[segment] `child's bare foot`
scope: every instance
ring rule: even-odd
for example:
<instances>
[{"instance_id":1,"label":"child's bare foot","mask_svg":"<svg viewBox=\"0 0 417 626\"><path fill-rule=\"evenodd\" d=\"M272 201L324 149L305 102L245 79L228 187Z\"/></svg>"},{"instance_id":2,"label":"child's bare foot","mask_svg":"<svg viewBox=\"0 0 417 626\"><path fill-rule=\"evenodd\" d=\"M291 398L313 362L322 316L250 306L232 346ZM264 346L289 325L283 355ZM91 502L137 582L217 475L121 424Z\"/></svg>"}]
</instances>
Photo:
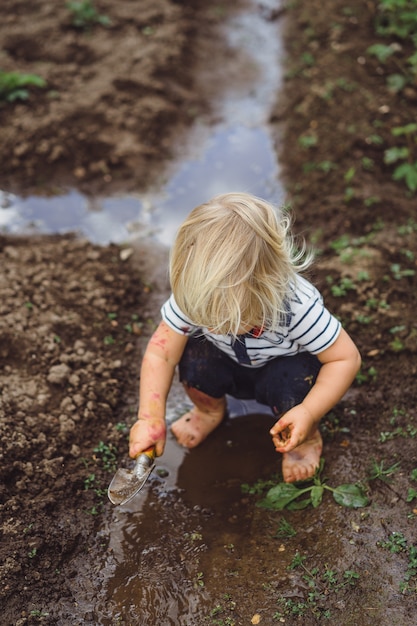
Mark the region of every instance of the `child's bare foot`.
<instances>
[{"instance_id":1,"label":"child's bare foot","mask_svg":"<svg viewBox=\"0 0 417 626\"><path fill-rule=\"evenodd\" d=\"M195 406L193 409L184 415L172 424L171 429L178 442L185 447L192 448L198 445L222 422L224 415L224 411L214 412L200 412Z\"/></svg>"},{"instance_id":2,"label":"child's bare foot","mask_svg":"<svg viewBox=\"0 0 417 626\"><path fill-rule=\"evenodd\" d=\"M188 448L193 448L200 444L222 421L226 412L226 397L214 398L197 389L184 384L185 391L193 403L193 408L179 419L173 423L171 429L180 444Z\"/></svg>"},{"instance_id":3,"label":"child's bare foot","mask_svg":"<svg viewBox=\"0 0 417 626\"><path fill-rule=\"evenodd\" d=\"M313 476L319 465L322 449L322 439L319 430L315 430L307 440L290 452L283 453L282 470L284 481L289 483L308 479Z\"/></svg>"}]
</instances>

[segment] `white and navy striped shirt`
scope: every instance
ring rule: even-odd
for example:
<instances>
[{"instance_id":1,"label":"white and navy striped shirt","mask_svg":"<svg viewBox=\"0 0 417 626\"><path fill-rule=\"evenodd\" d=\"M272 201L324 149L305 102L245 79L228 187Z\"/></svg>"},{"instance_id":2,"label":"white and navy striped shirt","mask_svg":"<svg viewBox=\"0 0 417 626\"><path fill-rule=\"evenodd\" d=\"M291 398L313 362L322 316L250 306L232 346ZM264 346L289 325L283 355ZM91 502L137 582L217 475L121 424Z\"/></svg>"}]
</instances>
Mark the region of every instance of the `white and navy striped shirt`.
<instances>
[{"instance_id":1,"label":"white and navy striped shirt","mask_svg":"<svg viewBox=\"0 0 417 626\"><path fill-rule=\"evenodd\" d=\"M341 324L324 306L321 294L311 283L301 276L297 276L296 282L286 300L287 312L284 319L272 330L267 330L260 332L247 333L243 336L239 336L248 359L241 361L233 347L235 340L231 335L221 335L212 333L206 328L197 327L179 308L172 294L161 308L162 318L170 328L183 335L191 335L197 333L204 336L235 361L250 367L260 367L270 360L278 356L290 356L305 351L314 354L318 354L331 346L337 338L341 329Z\"/></svg>"}]
</instances>

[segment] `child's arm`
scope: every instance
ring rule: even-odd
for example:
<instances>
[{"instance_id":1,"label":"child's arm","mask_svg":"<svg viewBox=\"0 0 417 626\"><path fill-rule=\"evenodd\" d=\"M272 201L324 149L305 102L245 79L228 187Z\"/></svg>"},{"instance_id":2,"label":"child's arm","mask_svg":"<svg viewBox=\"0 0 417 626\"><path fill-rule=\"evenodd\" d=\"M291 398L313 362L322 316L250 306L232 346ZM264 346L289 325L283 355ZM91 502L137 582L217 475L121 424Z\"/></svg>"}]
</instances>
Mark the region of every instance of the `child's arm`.
<instances>
[{"instance_id":1,"label":"child's arm","mask_svg":"<svg viewBox=\"0 0 417 626\"><path fill-rule=\"evenodd\" d=\"M140 376L139 405L138 420L131 428L129 454L133 459L150 446L155 445L157 457L162 455L165 445L166 431L165 416L167 396L171 386L176 366L181 358L188 338L172 330L166 323L162 321L150 339L143 358Z\"/></svg>"},{"instance_id":2,"label":"child's arm","mask_svg":"<svg viewBox=\"0 0 417 626\"><path fill-rule=\"evenodd\" d=\"M342 329L337 339L331 347L317 355L322 365L315 383L301 404L297 405L285 413L272 428L270 432L277 451L284 453L289 452L305 441L317 427L321 418L341 399L352 383L361 365L361 358L358 350L348 334Z\"/></svg>"}]
</instances>

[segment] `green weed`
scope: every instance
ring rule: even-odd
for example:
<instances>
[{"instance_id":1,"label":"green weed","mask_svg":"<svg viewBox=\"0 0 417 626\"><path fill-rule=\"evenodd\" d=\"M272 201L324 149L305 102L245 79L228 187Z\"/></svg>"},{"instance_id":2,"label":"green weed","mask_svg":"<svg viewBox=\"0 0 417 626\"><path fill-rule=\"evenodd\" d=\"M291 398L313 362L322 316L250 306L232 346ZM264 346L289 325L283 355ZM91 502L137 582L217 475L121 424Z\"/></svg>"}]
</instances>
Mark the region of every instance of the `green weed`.
<instances>
[{"instance_id":1,"label":"green weed","mask_svg":"<svg viewBox=\"0 0 417 626\"><path fill-rule=\"evenodd\" d=\"M318 139L316 135L310 134L306 134L299 137L298 142L302 148L307 149L308 149L312 148L316 146L318 142Z\"/></svg>"},{"instance_id":2,"label":"green weed","mask_svg":"<svg viewBox=\"0 0 417 626\"><path fill-rule=\"evenodd\" d=\"M359 385L370 382L375 382L377 378L377 371L375 367L372 366L366 371L362 368L357 375L355 380Z\"/></svg>"},{"instance_id":3,"label":"green weed","mask_svg":"<svg viewBox=\"0 0 417 626\"><path fill-rule=\"evenodd\" d=\"M406 224L404 224L400 226L398 226L397 231L400 235L404 236L413 234L417 232L417 222L413 218L409 218Z\"/></svg>"},{"instance_id":4,"label":"green weed","mask_svg":"<svg viewBox=\"0 0 417 626\"><path fill-rule=\"evenodd\" d=\"M357 289L352 278L348 277L342 277L338 284L334 283L333 277L327 275L326 280L330 287L331 292L334 297L345 297L349 291L353 291Z\"/></svg>"},{"instance_id":5,"label":"green weed","mask_svg":"<svg viewBox=\"0 0 417 626\"><path fill-rule=\"evenodd\" d=\"M260 479L252 485L245 483L241 484L241 489L242 493L253 495L260 495L268 489L275 485L277 480L277 476L273 477L270 479L264 480Z\"/></svg>"},{"instance_id":6,"label":"green weed","mask_svg":"<svg viewBox=\"0 0 417 626\"><path fill-rule=\"evenodd\" d=\"M305 481L301 484L311 483L306 486L299 486L301 483L280 483L268 490L264 499L259 502L257 506L272 510L302 510L311 504L315 509L320 505L325 491L327 490L331 492L335 501L342 506L353 508L358 508L366 506L369 502L364 489L361 484L344 484L337 487L333 488L328 485L321 479L321 475L324 465L323 458L313 478L308 481Z\"/></svg>"},{"instance_id":7,"label":"green weed","mask_svg":"<svg viewBox=\"0 0 417 626\"><path fill-rule=\"evenodd\" d=\"M49 615L49 613L42 610L36 609L30 611L30 616L39 618L48 617Z\"/></svg>"},{"instance_id":8,"label":"green weed","mask_svg":"<svg viewBox=\"0 0 417 626\"><path fill-rule=\"evenodd\" d=\"M379 441L382 443L392 440L398 437L407 438L415 438L417 435L417 428L409 424L405 427L399 426L392 431L386 431L380 433Z\"/></svg>"},{"instance_id":9,"label":"green weed","mask_svg":"<svg viewBox=\"0 0 417 626\"><path fill-rule=\"evenodd\" d=\"M417 592L417 547L414 545L409 545L403 533L395 531L391 533L386 541L378 542L378 545L383 548L394 554L404 554L408 559L407 568L403 579L399 584L400 591L404 594L408 592Z\"/></svg>"},{"instance_id":10,"label":"green weed","mask_svg":"<svg viewBox=\"0 0 417 626\"><path fill-rule=\"evenodd\" d=\"M116 468L117 456L117 448L112 444L106 444L100 440L99 444L92 450L95 454L94 460L100 459L103 467L107 471L114 472Z\"/></svg>"},{"instance_id":11,"label":"green weed","mask_svg":"<svg viewBox=\"0 0 417 626\"><path fill-rule=\"evenodd\" d=\"M233 612L236 608L236 602L234 602L229 594L224 594L222 601L222 604L217 604L211 611L209 616L204 619L214 626L235 626L236 622L234 618L230 616L218 617L216 616L222 615L227 612Z\"/></svg>"},{"instance_id":12,"label":"green weed","mask_svg":"<svg viewBox=\"0 0 417 626\"><path fill-rule=\"evenodd\" d=\"M393 172L393 180L399 181L404 180L408 189L414 193L417 189L417 123L410 123L403 126L393 128L391 132L394 137L404 138L407 145L400 145L389 148L384 152L384 162L389 165L393 164L397 164Z\"/></svg>"},{"instance_id":13,"label":"green weed","mask_svg":"<svg viewBox=\"0 0 417 626\"><path fill-rule=\"evenodd\" d=\"M356 585L359 579L359 574L352 570L347 570L341 573L331 568L326 564L322 568L318 567L314 567L310 568L306 566L307 557L297 552L287 569L300 571L300 590L298 595L302 595L302 599L293 600L292 598L279 597L278 601L279 609L273 616L274 619L284 622L287 617L302 617L308 614L312 615L319 620L322 618L329 619L332 613L325 606L331 596Z\"/></svg>"},{"instance_id":14,"label":"green weed","mask_svg":"<svg viewBox=\"0 0 417 626\"><path fill-rule=\"evenodd\" d=\"M92 0L81 0L79 1L71 1L66 3L67 8L71 14L71 23L73 27L80 29L85 30L96 24L106 27L110 25L111 21L107 16L99 14L95 8Z\"/></svg>"},{"instance_id":15,"label":"green weed","mask_svg":"<svg viewBox=\"0 0 417 626\"><path fill-rule=\"evenodd\" d=\"M279 538L288 539L295 536L297 532L294 528L285 518L281 518L276 534L274 536L275 538Z\"/></svg>"},{"instance_id":16,"label":"green weed","mask_svg":"<svg viewBox=\"0 0 417 626\"><path fill-rule=\"evenodd\" d=\"M0 71L0 101L4 101L10 103L20 100L23 101L29 99L29 87L44 88L47 84L45 80L39 76L34 74L25 74L17 72L4 72Z\"/></svg>"},{"instance_id":17,"label":"green weed","mask_svg":"<svg viewBox=\"0 0 417 626\"><path fill-rule=\"evenodd\" d=\"M374 458L371 462L371 467L369 473L369 479L372 480L378 479L384 482L390 482L393 476L400 466L400 463L398 462L389 467L385 467L385 463L383 459L379 464Z\"/></svg>"},{"instance_id":18,"label":"green weed","mask_svg":"<svg viewBox=\"0 0 417 626\"><path fill-rule=\"evenodd\" d=\"M407 277L411 277L415 275L415 270L410 268L405 268L403 269L401 265L397 263L390 265L390 269L393 276L395 280L400 280L403 278Z\"/></svg>"}]
</instances>

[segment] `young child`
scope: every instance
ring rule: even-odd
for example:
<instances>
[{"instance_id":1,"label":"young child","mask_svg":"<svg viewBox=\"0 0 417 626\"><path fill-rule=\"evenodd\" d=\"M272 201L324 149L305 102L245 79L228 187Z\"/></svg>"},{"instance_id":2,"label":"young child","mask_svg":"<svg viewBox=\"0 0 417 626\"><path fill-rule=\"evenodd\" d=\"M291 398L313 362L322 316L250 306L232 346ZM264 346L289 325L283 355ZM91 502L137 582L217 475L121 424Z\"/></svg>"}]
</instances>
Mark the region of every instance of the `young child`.
<instances>
[{"instance_id":1,"label":"young child","mask_svg":"<svg viewBox=\"0 0 417 626\"><path fill-rule=\"evenodd\" d=\"M315 287L299 274L312 260L305 250L296 251L289 229L290 225L287 215L278 215L269 203L245 193L228 193L217 197L193 210L179 229L171 254L170 275L172 294L161 310L162 320L150 340L144 355L141 369L139 413L130 433L130 454L133 458L153 444L159 457L163 453L166 435L165 414L167 397L177 364L182 383L193 404L192 409L172 425L172 431L181 445L191 448L198 445L223 421L226 411L226 394L236 398L252 399L269 406L278 419L270 431L274 448L283 455L282 471L285 482L304 480L312 476L318 466L322 450L322 439L318 428L320 420L344 395L358 372L361 361L357 348L336 318L323 306L322 297Z\"/></svg>"}]
</instances>

